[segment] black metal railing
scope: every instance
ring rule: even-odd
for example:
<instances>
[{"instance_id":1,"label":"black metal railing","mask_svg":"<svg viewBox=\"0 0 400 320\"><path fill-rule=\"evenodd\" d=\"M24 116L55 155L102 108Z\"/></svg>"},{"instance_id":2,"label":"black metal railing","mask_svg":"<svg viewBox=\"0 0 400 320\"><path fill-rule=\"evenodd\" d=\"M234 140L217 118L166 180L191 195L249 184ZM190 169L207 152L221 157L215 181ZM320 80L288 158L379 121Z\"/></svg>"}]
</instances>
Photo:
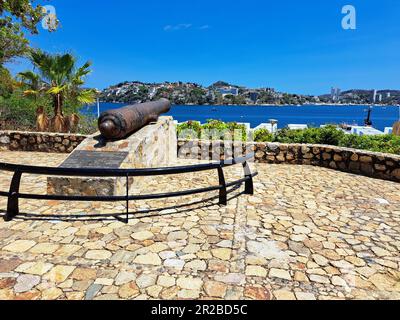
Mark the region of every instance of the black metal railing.
<instances>
[{"instance_id":1,"label":"black metal railing","mask_svg":"<svg viewBox=\"0 0 400 320\"><path fill-rule=\"evenodd\" d=\"M252 173L248 163L248 161L254 158L254 154L250 154L244 157L236 158L228 161L224 161L207 164L160 168L138 169L131 169L75 168L66 168L44 167L0 163L0 171L14 172L8 192L0 191L0 197L8 197L7 210L3 220L10 221L19 214L19 199L44 200L73 201L106 202L113 202L126 201L126 217L125 222L129 222L129 202L135 200L147 200L169 198L209 192L219 190L219 205L227 205L227 201L228 188L245 184L245 189L244 194L252 195L254 193L253 178L259 173ZM50 176L85 177L105 177L126 178L126 194L122 196L85 196L51 195L27 194L20 192L21 179L23 174L28 174ZM129 195L129 178L134 177L157 176L170 175L207 171L210 170L217 170L220 185L175 192L141 195ZM244 178L231 182L227 183L225 177L223 169L237 164L242 164L244 171Z\"/></svg>"}]
</instances>

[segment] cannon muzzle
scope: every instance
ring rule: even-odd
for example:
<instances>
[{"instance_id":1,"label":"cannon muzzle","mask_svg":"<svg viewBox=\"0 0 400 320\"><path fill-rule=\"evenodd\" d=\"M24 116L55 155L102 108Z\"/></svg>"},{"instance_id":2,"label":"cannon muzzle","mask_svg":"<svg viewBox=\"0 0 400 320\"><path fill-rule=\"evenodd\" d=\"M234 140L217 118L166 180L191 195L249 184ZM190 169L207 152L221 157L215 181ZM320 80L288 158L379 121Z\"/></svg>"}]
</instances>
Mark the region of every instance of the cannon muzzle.
<instances>
[{"instance_id":1,"label":"cannon muzzle","mask_svg":"<svg viewBox=\"0 0 400 320\"><path fill-rule=\"evenodd\" d=\"M139 130L150 123L156 121L161 114L169 112L171 107L170 101L166 99L163 99L156 101L127 106L119 109L109 110L101 114L98 123L99 129L103 137L109 140L115 140L122 139L131 134Z\"/></svg>"}]
</instances>

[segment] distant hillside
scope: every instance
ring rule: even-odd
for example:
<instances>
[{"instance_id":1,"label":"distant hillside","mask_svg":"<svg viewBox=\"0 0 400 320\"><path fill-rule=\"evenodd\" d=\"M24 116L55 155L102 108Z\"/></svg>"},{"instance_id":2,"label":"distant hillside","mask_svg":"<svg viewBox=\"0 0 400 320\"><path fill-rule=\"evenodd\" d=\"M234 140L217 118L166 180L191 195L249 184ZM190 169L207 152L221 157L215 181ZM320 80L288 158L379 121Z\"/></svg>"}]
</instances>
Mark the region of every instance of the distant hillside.
<instances>
[{"instance_id":1,"label":"distant hillside","mask_svg":"<svg viewBox=\"0 0 400 320\"><path fill-rule=\"evenodd\" d=\"M174 104L182 105L189 104L201 105L208 104L217 104L230 105L234 104L245 105L263 104L280 105L296 105L328 103L357 104L367 104L400 105L400 90L381 90L377 91L371 90L354 89L341 92L334 95L329 94L318 96L312 96L279 92L272 88L263 88L253 89L228 83L223 81L218 81L207 88L195 83L174 82L154 83L145 83L138 81L126 81L121 83L111 86L103 91L100 96L100 99L105 102L112 102L135 103L163 98L168 98Z\"/></svg>"}]
</instances>

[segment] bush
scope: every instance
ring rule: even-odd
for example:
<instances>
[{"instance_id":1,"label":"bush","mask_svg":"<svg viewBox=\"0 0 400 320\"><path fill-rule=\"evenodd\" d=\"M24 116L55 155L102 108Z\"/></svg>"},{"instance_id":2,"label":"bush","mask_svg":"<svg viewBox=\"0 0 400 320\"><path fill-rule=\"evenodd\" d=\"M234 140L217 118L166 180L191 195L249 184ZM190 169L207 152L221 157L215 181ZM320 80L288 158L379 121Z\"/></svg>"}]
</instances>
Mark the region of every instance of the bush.
<instances>
[{"instance_id":1,"label":"bush","mask_svg":"<svg viewBox=\"0 0 400 320\"><path fill-rule=\"evenodd\" d=\"M274 141L274 137L272 133L271 133L266 129L259 129L254 132L254 141L261 142L270 142Z\"/></svg>"},{"instance_id":2,"label":"bush","mask_svg":"<svg viewBox=\"0 0 400 320\"><path fill-rule=\"evenodd\" d=\"M339 130L333 126L327 126L323 128L310 128L302 130L291 130L287 128L280 130L275 137L275 142L286 143L300 143L317 144L338 145L341 140L345 134L343 131Z\"/></svg>"},{"instance_id":3,"label":"bush","mask_svg":"<svg viewBox=\"0 0 400 320\"><path fill-rule=\"evenodd\" d=\"M193 121L189 121L185 123L179 124L177 130L179 138L184 139L194 139L217 140L234 140L247 141L247 130L245 126L234 122L228 123L223 122L218 120L207 120L207 123L203 125L197 122Z\"/></svg>"},{"instance_id":4,"label":"bush","mask_svg":"<svg viewBox=\"0 0 400 320\"><path fill-rule=\"evenodd\" d=\"M50 98L40 97L36 99L29 98L24 96L21 90L16 90L8 97L4 97L0 96L0 129L5 130L13 130L36 131L36 111L39 106L45 107L46 113L50 119L53 115L52 101ZM97 119L94 117L79 114L80 120L78 127L78 132L84 134L91 134L97 131ZM64 110L66 115L70 114L74 112L78 113L79 108L75 105L67 101Z\"/></svg>"},{"instance_id":5,"label":"bush","mask_svg":"<svg viewBox=\"0 0 400 320\"><path fill-rule=\"evenodd\" d=\"M367 136L346 135L340 140L339 146L358 149L374 151L375 152L379 152L396 154L400 154L400 137L392 135Z\"/></svg>"},{"instance_id":6,"label":"bush","mask_svg":"<svg viewBox=\"0 0 400 320\"><path fill-rule=\"evenodd\" d=\"M177 133L179 138L182 139L200 139L201 133L201 126L199 122L193 121L188 121L188 122L180 124L177 127Z\"/></svg>"},{"instance_id":7,"label":"bush","mask_svg":"<svg viewBox=\"0 0 400 320\"><path fill-rule=\"evenodd\" d=\"M290 130L286 128L279 131L272 140L265 138L259 133L256 130L255 137L255 141L265 142L270 141L282 143L321 144L344 147L371 151L396 154L400 154L400 137L392 135L360 136L351 134L349 135L333 126L327 126L323 128L311 128L303 130Z\"/></svg>"}]
</instances>

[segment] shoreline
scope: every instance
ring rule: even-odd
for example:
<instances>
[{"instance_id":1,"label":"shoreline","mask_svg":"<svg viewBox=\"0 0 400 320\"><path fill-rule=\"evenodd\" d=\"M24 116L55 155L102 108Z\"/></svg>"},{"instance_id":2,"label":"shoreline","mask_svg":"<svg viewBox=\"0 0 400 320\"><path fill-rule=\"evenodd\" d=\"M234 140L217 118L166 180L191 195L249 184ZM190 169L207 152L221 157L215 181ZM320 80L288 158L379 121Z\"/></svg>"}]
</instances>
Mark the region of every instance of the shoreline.
<instances>
[{"instance_id":1,"label":"shoreline","mask_svg":"<svg viewBox=\"0 0 400 320\"><path fill-rule=\"evenodd\" d=\"M369 107L400 107L400 105L373 104L358 104L326 103L316 103L314 104L304 104L300 105L296 104L287 104L283 105L271 104L199 104L171 104L174 106L199 106L197 107L205 106L209 106L222 107L227 106L227 107L231 106L250 107L308 107L306 106L315 107L329 106L338 107L360 106ZM137 102L132 103L126 102L112 102L100 101L100 103L108 103L125 105L136 104Z\"/></svg>"}]
</instances>

